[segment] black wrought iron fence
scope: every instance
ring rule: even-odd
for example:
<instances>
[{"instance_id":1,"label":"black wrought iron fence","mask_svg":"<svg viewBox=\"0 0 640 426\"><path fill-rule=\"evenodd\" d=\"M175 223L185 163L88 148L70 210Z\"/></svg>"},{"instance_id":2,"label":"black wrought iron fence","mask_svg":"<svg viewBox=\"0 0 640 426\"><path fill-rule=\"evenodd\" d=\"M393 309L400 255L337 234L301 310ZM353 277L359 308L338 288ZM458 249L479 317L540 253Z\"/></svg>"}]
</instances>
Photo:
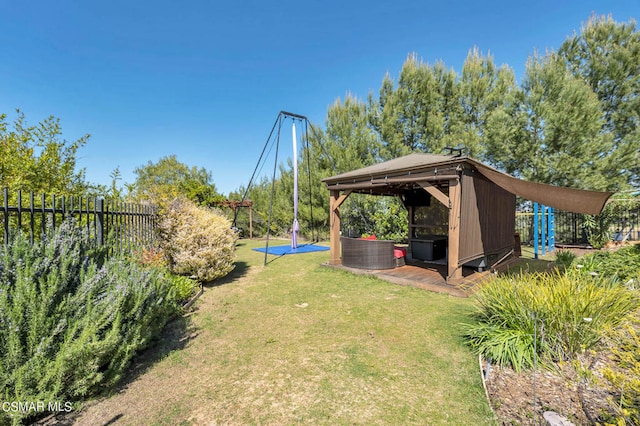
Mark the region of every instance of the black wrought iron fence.
<instances>
[{"instance_id":1,"label":"black wrought iron fence","mask_svg":"<svg viewBox=\"0 0 640 426\"><path fill-rule=\"evenodd\" d=\"M56 229L67 217L75 217L77 225L86 229L89 235L97 244L102 245L109 241L112 249L116 251L129 250L136 247L148 247L155 243L158 218L155 207L94 197L60 196L29 193L24 196L21 190L10 195L8 188L4 188L2 209L3 231L3 242L7 243L12 232L28 233L30 241L38 240L51 229Z\"/></svg>"},{"instance_id":2,"label":"black wrought iron fence","mask_svg":"<svg viewBox=\"0 0 640 426\"><path fill-rule=\"evenodd\" d=\"M555 210L555 240L556 244L578 245L588 244L588 235L585 215L559 210ZM608 231L613 241L636 241L640 240L640 206L636 206L628 209L623 209L618 212L615 219L609 226ZM519 233L521 241L526 244L531 244L533 240L533 212L516 212L516 227L515 231Z\"/></svg>"}]
</instances>

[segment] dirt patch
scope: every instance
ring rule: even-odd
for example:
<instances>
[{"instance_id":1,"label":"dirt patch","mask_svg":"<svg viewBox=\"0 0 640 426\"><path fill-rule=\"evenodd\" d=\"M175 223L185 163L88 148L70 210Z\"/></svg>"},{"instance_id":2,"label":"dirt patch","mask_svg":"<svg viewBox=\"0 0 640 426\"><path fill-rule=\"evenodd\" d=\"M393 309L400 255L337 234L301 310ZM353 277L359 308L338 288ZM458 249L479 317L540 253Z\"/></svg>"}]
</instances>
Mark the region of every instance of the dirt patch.
<instances>
[{"instance_id":1,"label":"dirt patch","mask_svg":"<svg viewBox=\"0 0 640 426\"><path fill-rule=\"evenodd\" d=\"M598 372L604 365L604 359L583 357L578 363L587 366L591 376L588 381L578 374L575 367L571 363L555 364L553 372L546 369L524 372L516 372L510 368L492 366L486 384L490 402L501 424L505 425L520 424L524 425L535 424L544 424L543 415L544 411L553 411L567 418L576 425L588 425L603 421L602 417L612 412L611 402L614 396ZM534 397L536 423L533 422L534 412ZM534 392L534 376L535 378L535 395Z\"/></svg>"}]
</instances>

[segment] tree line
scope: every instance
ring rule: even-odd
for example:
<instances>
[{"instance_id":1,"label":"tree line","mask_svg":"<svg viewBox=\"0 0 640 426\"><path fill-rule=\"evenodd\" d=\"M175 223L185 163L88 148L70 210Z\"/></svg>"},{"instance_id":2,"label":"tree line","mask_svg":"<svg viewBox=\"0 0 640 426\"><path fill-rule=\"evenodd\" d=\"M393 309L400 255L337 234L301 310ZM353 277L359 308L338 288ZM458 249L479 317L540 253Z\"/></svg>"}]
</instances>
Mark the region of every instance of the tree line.
<instances>
[{"instance_id":1,"label":"tree line","mask_svg":"<svg viewBox=\"0 0 640 426\"><path fill-rule=\"evenodd\" d=\"M522 179L584 189L618 191L640 186L640 36L635 21L617 22L610 17L592 16L577 32L567 38L557 50L533 53L527 61L523 77L517 82L513 70L507 65L498 66L491 55L472 47L459 73L442 62L424 63L416 53L410 54L402 66L399 76L384 75L378 93L369 93L365 100L351 93L329 106L323 125L310 125L308 145L299 156L300 170L310 170L311 184L301 177L299 218L303 234L310 236L312 229L326 235L328 228L328 193L321 182L323 178L415 152L442 153L445 147L461 148L465 154ZM37 192L106 196L134 201L167 203L179 193L200 205L215 206L223 197L217 191L210 170L181 163L174 155L142 165L135 170L137 181L120 186L120 171L113 170L111 185L97 185L87 182L83 170L76 170L76 152L89 140L89 134L72 143L62 139L59 119L51 117L34 126L27 125L23 114L19 112L16 121L9 123L6 115L0 115L0 186ZM406 222L402 205L395 199L352 195L342 210L343 232L354 235L369 233L400 241L406 235ZM291 164L281 164L276 182L266 177L249 188L248 198L252 200L256 231L265 233L270 209L272 208L271 234L287 234L293 219L293 180ZM241 186L228 197L239 200L247 188ZM247 227L248 215L240 211L238 226ZM276 196L271 201L272 183Z\"/></svg>"},{"instance_id":2,"label":"tree line","mask_svg":"<svg viewBox=\"0 0 640 426\"><path fill-rule=\"evenodd\" d=\"M610 17L592 16L580 30L566 39L557 50L533 53L527 61L523 77L518 85L513 70L507 65L497 66L492 56L474 48L469 51L460 73L440 62L433 64L422 62L416 53L408 55L397 78L385 74L377 94L370 93L364 101L351 93L329 106L323 128L312 126L309 155L313 177L311 188L301 187L301 221L303 228L328 229L328 195L320 179L415 152L443 154L445 147L461 148L463 153L522 179L582 189L618 191L636 187L640 184L640 36L635 21L617 22ZM386 238L399 239L406 235L406 223L402 207L397 200L352 196L341 210L344 233L357 234L375 233ZM276 187L273 213L276 223L271 231L285 233L291 221L292 178L290 165L282 165ZM248 191L258 218L267 218L271 181L264 180ZM301 169L307 168L307 152L300 157ZM310 223L310 206L314 212L314 224Z\"/></svg>"}]
</instances>

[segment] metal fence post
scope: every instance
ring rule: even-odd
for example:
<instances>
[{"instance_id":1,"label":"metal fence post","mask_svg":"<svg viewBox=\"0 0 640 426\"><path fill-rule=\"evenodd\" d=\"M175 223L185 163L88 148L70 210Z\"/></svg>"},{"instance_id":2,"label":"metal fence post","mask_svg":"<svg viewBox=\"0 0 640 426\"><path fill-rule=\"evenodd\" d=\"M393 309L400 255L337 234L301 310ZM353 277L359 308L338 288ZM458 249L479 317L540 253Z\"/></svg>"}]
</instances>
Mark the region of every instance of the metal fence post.
<instances>
[{"instance_id":1,"label":"metal fence post","mask_svg":"<svg viewBox=\"0 0 640 426\"><path fill-rule=\"evenodd\" d=\"M55 232L56 224L56 204L57 206L56 200L56 196L54 195L52 195L52 220L53 232Z\"/></svg>"},{"instance_id":2,"label":"metal fence post","mask_svg":"<svg viewBox=\"0 0 640 426\"><path fill-rule=\"evenodd\" d=\"M33 244L35 239L35 214L34 199L34 195L33 191L30 191L30 244Z\"/></svg>"},{"instance_id":3,"label":"metal fence post","mask_svg":"<svg viewBox=\"0 0 640 426\"><path fill-rule=\"evenodd\" d=\"M41 195L41 210L42 214L41 221L41 239L42 237L43 239L46 234L46 221L47 223L46 216L46 200L45 195L43 192Z\"/></svg>"},{"instance_id":4,"label":"metal fence post","mask_svg":"<svg viewBox=\"0 0 640 426\"><path fill-rule=\"evenodd\" d=\"M554 211L553 207L548 207L549 214L548 223L549 230L548 235L548 251L550 252L555 250L555 218Z\"/></svg>"},{"instance_id":5,"label":"metal fence post","mask_svg":"<svg viewBox=\"0 0 640 426\"><path fill-rule=\"evenodd\" d=\"M95 219L96 223L97 239L98 245L102 246L104 243L104 199L97 199L95 203L96 216Z\"/></svg>"},{"instance_id":6,"label":"metal fence post","mask_svg":"<svg viewBox=\"0 0 640 426\"><path fill-rule=\"evenodd\" d=\"M534 259L538 259L539 250L539 246L538 223L538 218L539 206L537 202L534 202L533 228L533 233L534 233L533 237L534 251Z\"/></svg>"},{"instance_id":7,"label":"metal fence post","mask_svg":"<svg viewBox=\"0 0 640 426\"><path fill-rule=\"evenodd\" d=\"M9 240L9 203L8 188L5 187L3 192L4 200L4 210L3 208L4 214L4 243L7 244Z\"/></svg>"},{"instance_id":8,"label":"metal fence post","mask_svg":"<svg viewBox=\"0 0 640 426\"><path fill-rule=\"evenodd\" d=\"M17 204L18 202L17 209L17 235L20 235L22 226L22 192L19 188L17 195Z\"/></svg>"}]
</instances>

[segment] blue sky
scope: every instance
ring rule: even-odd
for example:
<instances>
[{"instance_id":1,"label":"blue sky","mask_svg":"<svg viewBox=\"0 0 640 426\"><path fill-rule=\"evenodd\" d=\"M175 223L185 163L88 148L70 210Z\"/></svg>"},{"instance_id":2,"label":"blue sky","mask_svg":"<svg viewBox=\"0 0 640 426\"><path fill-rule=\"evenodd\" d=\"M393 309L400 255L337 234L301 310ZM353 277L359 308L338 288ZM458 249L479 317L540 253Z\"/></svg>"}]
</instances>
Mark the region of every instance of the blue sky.
<instances>
[{"instance_id":1,"label":"blue sky","mask_svg":"<svg viewBox=\"0 0 640 426\"><path fill-rule=\"evenodd\" d=\"M408 54L414 52L428 64L441 60L459 72L469 49L476 46L484 53L491 52L497 64L509 64L520 80L527 57L535 51L557 48L593 14L610 14L619 22L640 16L640 0L612 1L544 1L533 2L501 1L315 1L165 1L16 1L0 0L0 111L15 119L15 109L20 107L32 125L50 115L60 118L65 140L74 140L89 132L90 142L79 152L78 166L85 168L90 182L108 184L111 172L119 165L124 181L134 182L134 168L174 153L181 162L209 169L219 191L226 194L247 183L280 109L307 116L312 123L323 126L328 106L349 92L365 100L370 92L377 93L385 72L396 78Z\"/></svg>"}]
</instances>

